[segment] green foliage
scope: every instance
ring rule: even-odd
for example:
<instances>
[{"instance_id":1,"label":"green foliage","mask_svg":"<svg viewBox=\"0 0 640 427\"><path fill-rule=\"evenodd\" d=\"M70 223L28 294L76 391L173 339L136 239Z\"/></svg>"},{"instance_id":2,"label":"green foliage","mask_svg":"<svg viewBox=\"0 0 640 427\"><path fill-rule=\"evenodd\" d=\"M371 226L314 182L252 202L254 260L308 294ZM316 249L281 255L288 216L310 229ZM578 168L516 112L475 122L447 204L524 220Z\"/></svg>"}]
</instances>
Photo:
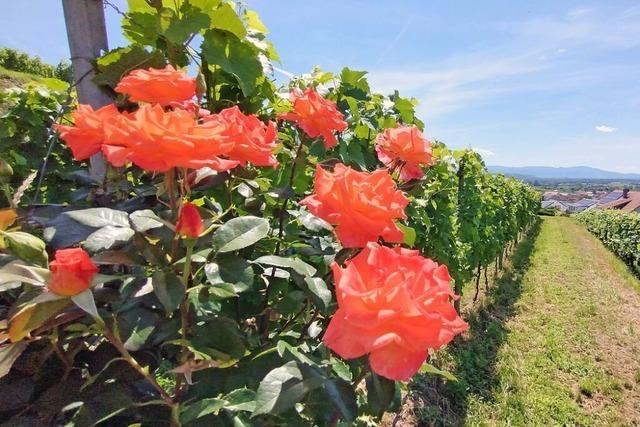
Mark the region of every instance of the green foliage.
<instances>
[{"instance_id":1,"label":"green foliage","mask_svg":"<svg viewBox=\"0 0 640 427\"><path fill-rule=\"evenodd\" d=\"M25 88L0 89L0 103L4 111L0 118L0 157L10 165L14 172L9 182L10 187L16 188L22 184L27 177L41 168L43 160L47 154L50 142L54 144L52 149L47 173L43 180L40 201L51 203L69 199L72 192L75 188L74 178L68 174L77 169L77 165L72 164L70 152L52 137L51 128L55 118L68 101L68 93L58 90L51 90L39 85L30 85ZM27 196L33 197L33 185L27 190ZM0 206L8 206L8 200L1 198Z\"/></svg>"},{"instance_id":2,"label":"green foliage","mask_svg":"<svg viewBox=\"0 0 640 427\"><path fill-rule=\"evenodd\" d=\"M583 224L594 234L610 249L632 268L636 274L640 275L640 214L636 213L628 213L617 210L599 210L595 209L583 212L574 217Z\"/></svg>"},{"instance_id":3,"label":"green foliage","mask_svg":"<svg viewBox=\"0 0 640 427\"><path fill-rule=\"evenodd\" d=\"M66 61L61 61L58 65L54 66L45 63L38 57L33 57L25 53L9 48L0 48L0 66L10 70L26 73L48 78L53 77L71 84L72 78L72 71L71 64Z\"/></svg>"}]
</instances>

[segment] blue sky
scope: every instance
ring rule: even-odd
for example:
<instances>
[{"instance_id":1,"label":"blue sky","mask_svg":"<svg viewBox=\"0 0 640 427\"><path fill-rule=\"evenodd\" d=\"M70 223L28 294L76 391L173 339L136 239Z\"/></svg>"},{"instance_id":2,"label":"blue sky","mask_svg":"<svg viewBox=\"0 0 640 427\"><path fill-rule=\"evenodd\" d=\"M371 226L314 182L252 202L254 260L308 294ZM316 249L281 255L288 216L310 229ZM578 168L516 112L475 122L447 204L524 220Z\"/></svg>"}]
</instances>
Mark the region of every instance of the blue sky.
<instances>
[{"instance_id":1,"label":"blue sky","mask_svg":"<svg viewBox=\"0 0 640 427\"><path fill-rule=\"evenodd\" d=\"M337 72L344 66L367 70L373 87L386 92L397 89L420 100L419 114L426 123L426 133L454 147L474 147L484 154L487 163L512 166L533 165L567 166L586 165L624 172L640 172L640 1L557 1L539 0L532 2L487 0L483 1L331 0L246 0L248 6L259 11L282 58L281 68L294 73L308 72L314 65ZM25 2L4 2L0 7L0 44L21 49L53 63L69 56L61 4L59 0L29 0ZM107 16L111 48L126 44L120 33L118 15L107 7ZM113 0L114 4L126 10L125 0Z\"/></svg>"}]
</instances>

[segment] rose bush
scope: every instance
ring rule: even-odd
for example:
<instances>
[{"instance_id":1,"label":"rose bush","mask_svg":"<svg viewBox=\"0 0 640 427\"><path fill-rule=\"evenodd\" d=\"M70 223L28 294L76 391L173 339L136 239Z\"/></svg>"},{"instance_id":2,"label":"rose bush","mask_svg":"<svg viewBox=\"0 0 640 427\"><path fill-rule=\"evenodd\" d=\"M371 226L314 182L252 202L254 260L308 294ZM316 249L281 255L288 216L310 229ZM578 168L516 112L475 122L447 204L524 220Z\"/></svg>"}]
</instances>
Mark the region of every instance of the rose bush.
<instances>
[{"instance_id":1,"label":"rose bush","mask_svg":"<svg viewBox=\"0 0 640 427\"><path fill-rule=\"evenodd\" d=\"M470 217L507 243L531 222L535 196L513 185L489 199L495 183L472 152L451 153L412 130L422 128L410 99L371 93L364 72L345 69L339 77L317 70L277 89L270 73L270 62L278 58L256 13L221 1L131 2L122 27L132 45L109 52L97 60L95 82L114 96L114 105L97 111L82 106L68 117L76 122L59 127L61 140L83 159L89 153L103 153L110 167L103 182L94 183L83 202L64 206L25 206L0 232L0 289L6 321L0 336L3 367L2 385L8 388L28 378L42 391L6 411L7 419L17 423L22 416L36 417L46 424L109 425L366 425L398 405L402 383L414 374L430 354L464 331L465 325L453 308L452 277L465 277L474 266L466 255L481 253L484 259L495 253L464 239L465 248L442 243L444 227L431 227L445 221L453 232L447 238L457 243ZM496 200L517 202L505 217L474 217L476 208L498 213ZM198 71L198 94L183 67L191 62ZM376 159L376 141L396 162L395 166ZM424 169L424 178L401 176L408 164ZM446 200L461 211L436 210ZM477 165L458 176L458 164ZM35 404L48 396L57 397L50 405Z\"/></svg>"}]
</instances>

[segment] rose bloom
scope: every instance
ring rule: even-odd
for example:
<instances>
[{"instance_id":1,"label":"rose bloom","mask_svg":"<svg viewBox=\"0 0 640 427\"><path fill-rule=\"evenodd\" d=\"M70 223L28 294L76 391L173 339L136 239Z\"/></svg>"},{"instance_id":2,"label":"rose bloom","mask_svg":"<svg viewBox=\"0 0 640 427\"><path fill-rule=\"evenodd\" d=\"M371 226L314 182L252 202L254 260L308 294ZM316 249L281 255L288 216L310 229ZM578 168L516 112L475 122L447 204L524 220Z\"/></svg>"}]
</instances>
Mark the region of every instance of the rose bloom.
<instances>
[{"instance_id":1,"label":"rose bloom","mask_svg":"<svg viewBox=\"0 0 640 427\"><path fill-rule=\"evenodd\" d=\"M195 96L196 88L196 79L188 76L183 71L177 70L172 65L168 65L163 69L148 68L148 70L138 69L133 71L121 80L115 89L116 92L129 95L129 99L133 102L141 102L156 103L162 105L168 105L173 102L180 102L189 100Z\"/></svg>"},{"instance_id":2,"label":"rose bloom","mask_svg":"<svg viewBox=\"0 0 640 427\"><path fill-rule=\"evenodd\" d=\"M198 169L204 167L209 167L219 172L228 170L238 165L238 161L231 160L221 157L227 155L233 149L233 143L222 134L226 128L220 124L214 122L199 124L191 112L179 109L167 112L159 105L144 104L134 113L128 116L121 115L105 125L105 142L103 146L103 152L110 163L119 167L131 162L148 171L163 172L175 167Z\"/></svg>"},{"instance_id":3,"label":"rose bloom","mask_svg":"<svg viewBox=\"0 0 640 427\"><path fill-rule=\"evenodd\" d=\"M400 179L407 181L420 178L425 175L420 165L431 165L433 160L431 143L427 140L419 129L415 126L400 126L396 128L387 129L376 137L376 151L380 161L390 168L398 167L400 171Z\"/></svg>"},{"instance_id":4,"label":"rose bloom","mask_svg":"<svg viewBox=\"0 0 640 427\"><path fill-rule=\"evenodd\" d=\"M367 243L381 238L388 242L402 242L404 238L403 233L395 223L395 219L406 219L405 208L410 201L396 187L393 180L386 170L379 170L372 172L359 172L342 164L336 164L333 173L324 170L318 165L316 170L315 185L315 193L301 201L314 215L336 226L335 230L338 238L344 247L364 247Z\"/></svg>"},{"instance_id":5,"label":"rose bloom","mask_svg":"<svg viewBox=\"0 0 640 427\"><path fill-rule=\"evenodd\" d=\"M171 102L166 106L174 110L178 109L185 110L200 118L206 117L212 113L208 109L203 108L198 104L191 100L180 102Z\"/></svg>"},{"instance_id":6,"label":"rose bloom","mask_svg":"<svg viewBox=\"0 0 640 427\"><path fill-rule=\"evenodd\" d=\"M102 144L104 140L104 126L105 122L120 114L117 108L112 104L95 110L89 105L80 104L71 114L74 122L74 126L60 125L54 125L55 129L59 132L61 138L71 150L74 158L79 161L84 160L100 152Z\"/></svg>"},{"instance_id":7,"label":"rose bloom","mask_svg":"<svg viewBox=\"0 0 640 427\"><path fill-rule=\"evenodd\" d=\"M204 230L203 221L196 205L192 203L188 202L182 205L176 226L176 232L184 237L197 238L202 234Z\"/></svg>"},{"instance_id":8,"label":"rose bloom","mask_svg":"<svg viewBox=\"0 0 640 427\"><path fill-rule=\"evenodd\" d=\"M228 157L239 162L241 166L246 166L247 163L251 163L255 166L270 166L275 167L279 164L273 154L276 147L277 130L274 123L270 121L266 125L255 115L244 115L237 106L222 110L220 113L207 116L202 120L206 123L217 123L224 127L224 131L222 133L228 140L233 142L233 148L228 155Z\"/></svg>"},{"instance_id":9,"label":"rose bloom","mask_svg":"<svg viewBox=\"0 0 640 427\"><path fill-rule=\"evenodd\" d=\"M420 255L417 251L398 247L390 248L371 242L343 268L336 263L332 264L338 307L329 324L323 339L324 343L341 357L348 359L358 358L368 354L371 369L378 374L392 380L406 381L416 373L427 358L430 350L439 349L469 327L457 314L450 300L456 298L451 289L451 278L446 267Z\"/></svg>"},{"instance_id":10,"label":"rose bloom","mask_svg":"<svg viewBox=\"0 0 640 427\"><path fill-rule=\"evenodd\" d=\"M314 89L309 87L303 92L296 88L290 95L290 99L293 104L293 110L288 113L280 114L278 118L294 122L311 138L323 137L324 144L327 149L331 148L337 144L337 142L334 132L342 132L347 128L347 124L342 113L338 111L336 103L320 96Z\"/></svg>"},{"instance_id":11,"label":"rose bloom","mask_svg":"<svg viewBox=\"0 0 640 427\"><path fill-rule=\"evenodd\" d=\"M57 250L54 259L50 264L51 276L50 280L47 284L47 288L54 293L63 296L73 296L83 292L89 288L93 278L98 271L98 269L85 250L79 248Z\"/></svg>"}]
</instances>

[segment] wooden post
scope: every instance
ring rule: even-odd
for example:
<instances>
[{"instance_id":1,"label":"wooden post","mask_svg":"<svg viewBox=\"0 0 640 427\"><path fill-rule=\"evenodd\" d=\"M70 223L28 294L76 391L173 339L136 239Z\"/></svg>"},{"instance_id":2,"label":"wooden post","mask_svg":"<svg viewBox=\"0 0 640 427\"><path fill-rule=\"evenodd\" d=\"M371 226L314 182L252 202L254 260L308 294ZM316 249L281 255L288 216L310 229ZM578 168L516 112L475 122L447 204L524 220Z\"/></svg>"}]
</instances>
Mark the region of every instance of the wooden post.
<instances>
[{"instance_id":1,"label":"wooden post","mask_svg":"<svg viewBox=\"0 0 640 427\"><path fill-rule=\"evenodd\" d=\"M79 103L88 104L96 108L112 103L112 99L97 86L93 82L94 70L93 61L109 48L105 22L103 0L62 0L63 7L71 58ZM92 176L102 181L106 173L106 165L102 154L96 154L90 158L90 172Z\"/></svg>"}]
</instances>

